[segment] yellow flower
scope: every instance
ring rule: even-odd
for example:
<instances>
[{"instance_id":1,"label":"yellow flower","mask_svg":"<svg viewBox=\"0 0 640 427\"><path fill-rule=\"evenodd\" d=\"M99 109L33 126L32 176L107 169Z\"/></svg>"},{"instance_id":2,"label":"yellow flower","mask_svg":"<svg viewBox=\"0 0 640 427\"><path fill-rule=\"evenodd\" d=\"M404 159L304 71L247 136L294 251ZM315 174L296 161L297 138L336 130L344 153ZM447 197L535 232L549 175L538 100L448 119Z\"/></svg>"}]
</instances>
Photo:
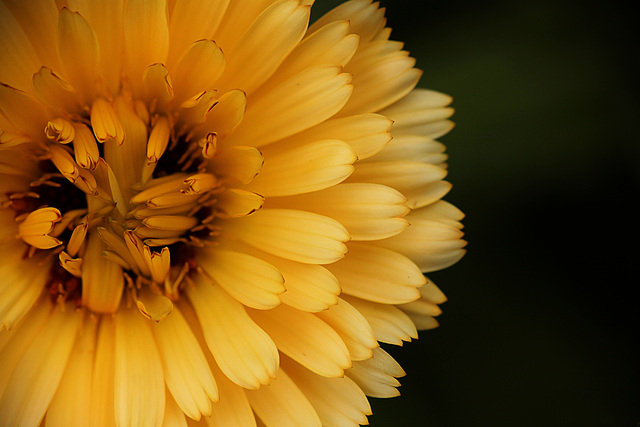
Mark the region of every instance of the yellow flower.
<instances>
[{"instance_id":1,"label":"yellow flower","mask_svg":"<svg viewBox=\"0 0 640 427\"><path fill-rule=\"evenodd\" d=\"M348 1L309 26L310 0L32 0L0 2L0 393L0 426L37 426L44 419L47 426L158 426L189 425L254 426L258 417L265 426L352 426L366 423L370 409L366 396L396 396L401 368L378 344L399 344L417 337L417 330L433 328L445 295L421 274L453 265L464 253L459 210L440 199L448 192L444 146L434 140L451 129L449 96L415 87L421 74L399 42L390 41L383 10L369 0Z\"/></svg>"}]
</instances>

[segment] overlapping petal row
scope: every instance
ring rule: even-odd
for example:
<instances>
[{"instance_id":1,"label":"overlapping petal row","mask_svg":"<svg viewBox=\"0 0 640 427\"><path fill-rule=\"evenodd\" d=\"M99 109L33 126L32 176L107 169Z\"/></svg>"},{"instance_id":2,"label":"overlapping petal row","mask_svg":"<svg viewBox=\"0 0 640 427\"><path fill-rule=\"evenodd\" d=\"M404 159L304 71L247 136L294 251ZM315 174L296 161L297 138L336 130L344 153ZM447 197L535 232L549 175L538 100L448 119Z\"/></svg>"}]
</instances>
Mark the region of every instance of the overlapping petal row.
<instances>
[{"instance_id":1,"label":"overlapping petal row","mask_svg":"<svg viewBox=\"0 0 640 427\"><path fill-rule=\"evenodd\" d=\"M366 397L394 397L402 369L378 344L399 344L417 337L417 330L434 328L444 296L423 274L453 265L464 253L459 210L441 199L448 191L445 147L435 140L452 129L450 96L415 87L421 75L400 42L390 41L383 10L369 0L350 0L309 25L311 1L147 0L4 0L0 2L0 356L0 426L52 426L256 426L257 419L266 426L355 426L366 423L371 410Z\"/></svg>"}]
</instances>

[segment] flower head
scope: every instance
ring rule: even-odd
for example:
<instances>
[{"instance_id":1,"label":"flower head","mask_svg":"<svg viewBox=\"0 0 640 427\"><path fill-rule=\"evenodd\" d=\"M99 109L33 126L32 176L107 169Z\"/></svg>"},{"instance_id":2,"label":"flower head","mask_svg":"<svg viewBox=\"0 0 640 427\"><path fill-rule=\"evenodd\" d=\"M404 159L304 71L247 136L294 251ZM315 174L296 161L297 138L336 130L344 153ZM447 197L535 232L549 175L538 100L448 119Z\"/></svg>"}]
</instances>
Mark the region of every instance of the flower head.
<instances>
[{"instance_id":1,"label":"flower head","mask_svg":"<svg viewBox=\"0 0 640 427\"><path fill-rule=\"evenodd\" d=\"M0 3L0 345L0 426L70 425L139 426L186 425L186 417L213 426L252 426L258 417L266 426L363 424L371 410L365 396L394 397L402 369L379 345L417 339L417 330L433 328L445 295L421 274L454 264L464 253L459 210L440 199L448 192L444 146L434 140L451 129L449 96L415 87L421 74L399 42L390 41L383 10L369 0L351 0L309 25L311 1L142 0L4 1Z\"/></svg>"}]
</instances>

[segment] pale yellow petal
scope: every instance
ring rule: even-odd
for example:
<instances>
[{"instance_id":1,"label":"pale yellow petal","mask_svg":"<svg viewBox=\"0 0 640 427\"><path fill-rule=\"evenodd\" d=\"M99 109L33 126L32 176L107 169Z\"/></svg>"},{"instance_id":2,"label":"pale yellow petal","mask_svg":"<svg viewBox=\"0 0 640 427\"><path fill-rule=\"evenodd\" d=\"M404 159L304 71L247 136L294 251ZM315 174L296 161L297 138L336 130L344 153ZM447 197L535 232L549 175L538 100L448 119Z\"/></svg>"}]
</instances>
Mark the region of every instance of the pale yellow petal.
<instances>
[{"instance_id":1,"label":"pale yellow petal","mask_svg":"<svg viewBox=\"0 0 640 427\"><path fill-rule=\"evenodd\" d=\"M311 403L319 415L323 426L332 427L346 426L355 427L368 424L366 415L371 415L371 408L365 395L359 387L348 377L334 378L327 378L316 374L287 358L283 357L283 368Z\"/></svg>"},{"instance_id":2,"label":"pale yellow petal","mask_svg":"<svg viewBox=\"0 0 640 427\"><path fill-rule=\"evenodd\" d=\"M242 305L231 297L218 286L210 283L203 279L199 279L195 285L187 288L187 294L200 321L206 342L218 365L227 377L240 386L245 388L256 389L262 384L268 384L276 374L279 362L278 350L269 336L255 322L250 319Z\"/></svg>"},{"instance_id":3,"label":"pale yellow petal","mask_svg":"<svg viewBox=\"0 0 640 427\"><path fill-rule=\"evenodd\" d=\"M247 396L254 411L267 427L295 427L299 426L312 427L316 426L321 427L321 422L315 410L309 401L292 380L288 377L284 371L279 370L276 378L267 386L254 391L248 391Z\"/></svg>"},{"instance_id":4,"label":"pale yellow petal","mask_svg":"<svg viewBox=\"0 0 640 427\"><path fill-rule=\"evenodd\" d=\"M350 182L370 182L389 186L397 190L407 198L407 205L413 209L425 206L438 200L450 190L451 184L442 180L447 174L446 170L432 164L410 161L384 161L382 162L369 162L358 165L355 172L346 180Z\"/></svg>"},{"instance_id":5,"label":"pale yellow petal","mask_svg":"<svg viewBox=\"0 0 640 427\"><path fill-rule=\"evenodd\" d=\"M271 310L264 311L250 310L252 318L266 331L276 344L279 350L309 369L321 375L329 377L341 377L344 373L344 369L351 367L351 362L348 349L336 331L312 313L302 312L286 305L282 305Z\"/></svg>"},{"instance_id":6,"label":"pale yellow petal","mask_svg":"<svg viewBox=\"0 0 640 427\"><path fill-rule=\"evenodd\" d=\"M442 167L445 167L448 157L445 153L446 147L441 143L427 137L412 135L394 137L384 149L368 160L374 162L382 161L386 162L393 161L413 161L429 163Z\"/></svg>"},{"instance_id":7,"label":"pale yellow petal","mask_svg":"<svg viewBox=\"0 0 640 427\"><path fill-rule=\"evenodd\" d=\"M209 427L226 427L230 426L239 427L256 427L256 420L250 405L244 389L231 381L221 372L214 362L211 366L220 391L220 402L213 405L212 416L204 418Z\"/></svg>"},{"instance_id":8,"label":"pale yellow petal","mask_svg":"<svg viewBox=\"0 0 640 427\"><path fill-rule=\"evenodd\" d=\"M301 145L307 142L312 142L324 139L339 139L349 144L359 160L362 160L372 156L384 148L388 144L391 139L390 130L393 122L384 116L377 114L370 113L327 120L317 125L283 140L283 142L294 142Z\"/></svg>"},{"instance_id":9,"label":"pale yellow petal","mask_svg":"<svg viewBox=\"0 0 640 427\"><path fill-rule=\"evenodd\" d=\"M215 33L214 39L217 41L225 52L229 52L233 51L237 42L255 20L265 9L278 0L254 0L250 2L245 2L229 1L225 11L223 19Z\"/></svg>"},{"instance_id":10,"label":"pale yellow petal","mask_svg":"<svg viewBox=\"0 0 640 427\"><path fill-rule=\"evenodd\" d=\"M276 266L282 274L284 278L286 290L280 297L283 303L300 310L311 312L318 312L324 310L337 303L337 297L341 291L340 286L336 278L325 268L319 265L305 264L289 260L268 254L263 252L258 256Z\"/></svg>"},{"instance_id":11,"label":"pale yellow petal","mask_svg":"<svg viewBox=\"0 0 640 427\"><path fill-rule=\"evenodd\" d=\"M446 107L451 103L452 98L445 94L426 89L419 88L414 90L406 96L387 108L380 112L395 121L392 131L394 136L415 135L419 135L428 136L434 139L439 137L446 133L453 127L453 123L447 120L453 113L454 109Z\"/></svg>"},{"instance_id":12,"label":"pale yellow petal","mask_svg":"<svg viewBox=\"0 0 640 427\"><path fill-rule=\"evenodd\" d=\"M114 387L115 415L116 423L121 426L161 427L165 410L165 391L161 360L150 329L151 323L138 313L136 309L122 308L116 317L115 340L115 382Z\"/></svg>"},{"instance_id":13,"label":"pale yellow petal","mask_svg":"<svg viewBox=\"0 0 640 427\"><path fill-rule=\"evenodd\" d=\"M185 414L175 401L173 397L167 390L165 400L165 410L162 427L188 427L187 421L185 415Z\"/></svg>"},{"instance_id":14,"label":"pale yellow petal","mask_svg":"<svg viewBox=\"0 0 640 427\"><path fill-rule=\"evenodd\" d=\"M343 299L338 299L338 303L330 307L326 310L315 314L321 319L335 330L340 336L349 350L351 360L364 360L372 357L372 349L379 346L371 326L363 315L353 306L348 302Z\"/></svg>"},{"instance_id":15,"label":"pale yellow petal","mask_svg":"<svg viewBox=\"0 0 640 427\"><path fill-rule=\"evenodd\" d=\"M370 0L353 0L341 4L321 17L309 27L309 34L328 24L335 21L347 20L350 21L350 30L361 37L363 43L371 40L384 26L386 21L384 17L384 9L379 7L379 2L372 3Z\"/></svg>"},{"instance_id":16,"label":"pale yellow petal","mask_svg":"<svg viewBox=\"0 0 640 427\"><path fill-rule=\"evenodd\" d=\"M299 310L310 312L317 312L322 311L337 303L341 288L336 278L325 268L319 265L307 264L288 260L251 247L245 244L225 240L220 242L220 249L228 248L250 254L270 263L278 269L284 278L286 290L280 297L282 302Z\"/></svg>"},{"instance_id":17,"label":"pale yellow petal","mask_svg":"<svg viewBox=\"0 0 640 427\"><path fill-rule=\"evenodd\" d=\"M342 225L330 218L309 212L285 209L262 209L252 215L245 217L224 221L223 226L224 230L236 236L243 241L257 248L281 257L295 261L313 264L322 264L331 263L343 258L348 249L343 242L349 241L349 235Z\"/></svg>"},{"instance_id":18,"label":"pale yellow petal","mask_svg":"<svg viewBox=\"0 0 640 427\"><path fill-rule=\"evenodd\" d=\"M347 230L353 240L377 240L398 234L409 226L409 222L403 218L410 210L405 204L407 200L401 193L389 187L377 184L361 184L340 184L324 190L308 194L303 194L292 197L269 200L271 207L298 208L328 216L340 222Z\"/></svg>"},{"instance_id":19,"label":"pale yellow petal","mask_svg":"<svg viewBox=\"0 0 640 427\"><path fill-rule=\"evenodd\" d=\"M366 319L373 330L376 339L381 342L398 345L402 345L403 341L410 341L418 338L417 331L410 318L401 310L392 305L376 303L356 298L345 296L346 301L352 304ZM416 304L412 302L404 305Z\"/></svg>"},{"instance_id":20,"label":"pale yellow petal","mask_svg":"<svg viewBox=\"0 0 640 427\"><path fill-rule=\"evenodd\" d=\"M303 145L293 144L273 144L262 149L265 160L262 170L247 188L267 197L292 195L317 191L337 184L347 178L354 170L353 164L357 158L349 145L342 141L336 140L324 140Z\"/></svg>"},{"instance_id":21,"label":"pale yellow petal","mask_svg":"<svg viewBox=\"0 0 640 427\"><path fill-rule=\"evenodd\" d=\"M197 339L179 309L175 307L171 314L160 323L152 327L162 363L166 384L179 408L189 417L196 420L200 419L201 415L210 416L212 409L212 402L217 402L219 397L216 384L202 349L198 343Z\"/></svg>"},{"instance_id":22,"label":"pale yellow petal","mask_svg":"<svg viewBox=\"0 0 640 427\"><path fill-rule=\"evenodd\" d=\"M332 22L314 32L297 45L269 80L269 86L277 84L311 67L324 64L331 65L344 66L351 58L355 52L360 38L355 34L350 34L348 20Z\"/></svg>"},{"instance_id":23,"label":"pale yellow petal","mask_svg":"<svg viewBox=\"0 0 640 427\"><path fill-rule=\"evenodd\" d=\"M310 68L288 79L259 98L254 98L253 103L248 106L244 119L227 141L236 145L247 145L262 146L282 138L284 138L311 127L331 117L343 107L349 98L353 87L349 84L352 76L341 72L341 67L323 65Z\"/></svg>"},{"instance_id":24,"label":"pale yellow petal","mask_svg":"<svg viewBox=\"0 0 640 427\"><path fill-rule=\"evenodd\" d=\"M408 258L397 252L367 244L357 243L349 243L349 255L342 260L327 267L338 279L345 293L371 301L389 304L396 304L409 302L419 298L420 294L417 288L425 284L426 280L416 265Z\"/></svg>"},{"instance_id":25,"label":"pale yellow petal","mask_svg":"<svg viewBox=\"0 0 640 427\"><path fill-rule=\"evenodd\" d=\"M347 371L346 375L359 385L367 396L382 398L394 397L400 394L397 388L400 384L395 377L403 377L405 373L397 362L385 351L381 348L374 349L374 357L365 361L355 362L353 368Z\"/></svg>"},{"instance_id":26,"label":"pale yellow petal","mask_svg":"<svg viewBox=\"0 0 640 427\"><path fill-rule=\"evenodd\" d=\"M276 267L256 257L238 252L220 250L216 248L210 249L203 249L199 252L197 260L198 264L213 280L238 301L247 306L258 309L270 309L280 304L279 295L285 291L284 280L282 275Z\"/></svg>"},{"instance_id":27,"label":"pale yellow petal","mask_svg":"<svg viewBox=\"0 0 640 427\"><path fill-rule=\"evenodd\" d=\"M78 328L81 321L82 312L76 313L71 304L65 306L63 311L60 307L52 307L46 323L36 334L15 368L0 400L0 412L3 416L0 420L0 425L9 427L23 425L27 426L38 425L45 413L61 380L75 341Z\"/></svg>"},{"instance_id":28,"label":"pale yellow petal","mask_svg":"<svg viewBox=\"0 0 640 427\"><path fill-rule=\"evenodd\" d=\"M457 262L465 253L466 241L462 240L463 233L459 228L435 221L415 219L410 221L412 225L404 232L391 238L373 242L372 243L404 254L417 264L423 272L428 272L443 269Z\"/></svg>"},{"instance_id":29,"label":"pale yellow petal","mask_svg":"<svg viewBox=\"0 0 640 427\"><path fill-rule=\"evenodd\" d=\"M302 5L296 0L278 1L264 10L242 36L232 51L228 53L229 64L220 84L229 89L238 87L250 94L266 80L300 41L306 30L311 7Z\"/></svg>"}]
</instances>

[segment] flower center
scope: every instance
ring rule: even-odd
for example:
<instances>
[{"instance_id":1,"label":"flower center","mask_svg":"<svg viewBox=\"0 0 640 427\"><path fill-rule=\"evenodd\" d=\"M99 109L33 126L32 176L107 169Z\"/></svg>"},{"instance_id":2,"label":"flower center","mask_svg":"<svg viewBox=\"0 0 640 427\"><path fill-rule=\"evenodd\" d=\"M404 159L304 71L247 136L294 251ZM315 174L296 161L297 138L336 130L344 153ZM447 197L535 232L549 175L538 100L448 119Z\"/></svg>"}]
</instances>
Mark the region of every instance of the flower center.
<instances>
[{"instance_id":1,"label":"flower center","mask_svg":"<svg viewBox=\"0 0 640 427\"><path fill-rule=\"evenodd\" d=\"M116 311L123 294L127 294L142 307L177 299L187 274L197 267L194 248L213 245L218 230L214 224L216 197L223 189L219 180L207 170L207 159L215 152L216 134L210 134L198 141L189 140L187 125L177 132L172 115L156 113L151 116L144 106L120 95L112 102L100 97L80 115L68 114L50 121L44 131L47 141L31 151L40 160L27 191L12 191L6 204L13 209L18 223L18 235L29 247L24 256L58 256L57 263L53 260L46 286L54 301L71 300L94 311L103 313ZM108 275L118 276L117 280L105 280Z\"/></svg>"}]
</instances>

